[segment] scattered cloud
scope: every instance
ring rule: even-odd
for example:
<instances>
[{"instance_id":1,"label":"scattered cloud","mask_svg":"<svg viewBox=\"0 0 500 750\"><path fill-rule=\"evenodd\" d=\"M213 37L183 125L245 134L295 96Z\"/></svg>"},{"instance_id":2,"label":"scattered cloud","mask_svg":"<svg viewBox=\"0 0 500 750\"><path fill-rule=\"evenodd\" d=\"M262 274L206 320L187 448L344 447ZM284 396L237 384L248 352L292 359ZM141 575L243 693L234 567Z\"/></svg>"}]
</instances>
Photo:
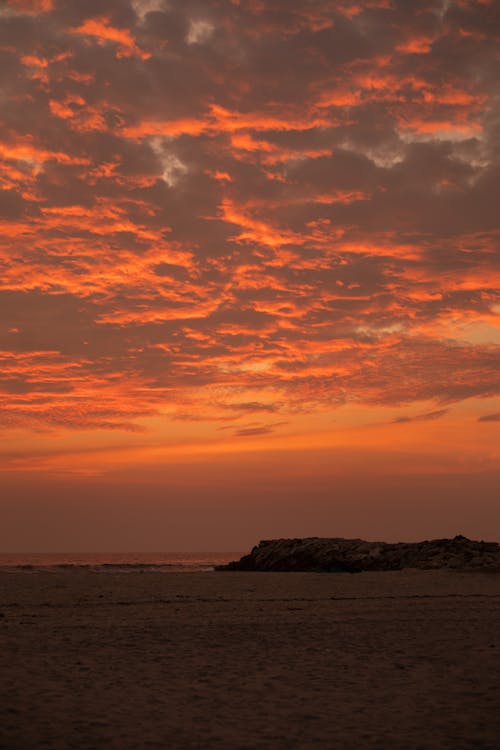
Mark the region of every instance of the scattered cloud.
<instances>
[{"instance_id":1,"label":"scattered cloud","mask_svg":"<svg viewBox=\"0 0 500 750\"><path fill-rule=\"evenodd\" d=\"M262 435L267 435L272 433L280 426L286 424L286 422L278 422L273 424L261 425L250 426L238 428L233 434L237 437L254 437Z\"/></svg>"},{"instance_id":2,"label":"scattered cloud","mask_svg":"<svg viewBox=\"0 0 500 750\"><path fill-rule=\"evenodd\" d=\"M418 403L443 404L499 395L498 313L500 309L498 254L499 117L497 83L498 55L493 3L425 2L416 16L410 5L379 0L306 3L216 2L137 0L97 5L46 0L9 0L0 12L1 60L0 215L4 226L0 240L0 399L2 424L10 429L144 429L141 420L169 417L189 423L236 421L235 436L268 434L276 425L238 423L253 414L316 415L349 403L407 408L399 423L443 418L446 408L420 413ZM497 421L493 413L478 420Z\"/></svg>"},{"instance_id":3,"label":"scattered cloud","mask_svg":"<svg viewBox=\"0 0 500 750\"><path fill-rule=\"evenodd\" d=\"M189 28L186 39L188 44L203 44L210 38L214 30L214 28L210 21L201 19L190 20Z\"/></svg>"},{"instance_id":4,"label":"scattered cloud","mask_svg":"<svg viewBox=\"0 0 500 750\"><path fill-rule=\"evenodd\" d=\"M478 418L479 423L480 422L495 422L500 421L500 413L491 413L493 414L483 415Z\"/></svg>"},{"instance_id":5,"label":"scattered cloud","mask_svg":"<svg viewBox=\"0 0 500 750\"><path fill-rule=\"evenodd\" d=\"M395 424L403 424L411 422L431 421L439 419L445 416L449 413L449 409L441 409L425 413L412 416L401 416L394 419L393 422Z\"/></svg>"}]
</instances>

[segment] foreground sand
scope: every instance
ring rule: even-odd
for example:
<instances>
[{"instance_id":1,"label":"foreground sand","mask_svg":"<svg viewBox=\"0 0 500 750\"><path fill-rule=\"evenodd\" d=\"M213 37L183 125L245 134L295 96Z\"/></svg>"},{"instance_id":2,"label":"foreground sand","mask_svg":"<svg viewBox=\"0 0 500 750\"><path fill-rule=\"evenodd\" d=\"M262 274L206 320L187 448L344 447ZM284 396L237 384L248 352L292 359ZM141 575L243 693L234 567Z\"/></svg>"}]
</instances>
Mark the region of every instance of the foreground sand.
<instances>
[{"instance_id":1,"label":"foreground sand","mask_svg":"<svg viewBox=\"0 0 500 750\"><path fill-rule=\"evenodd\" d=\"M354 574L207 573L203 574L146 573L98 574L86 572L0 574L0 748L12 750L31 748L127 749L142 748L239 750L313 748L328 750L461 750L498 750L500 743L500 574L402 571Z\"/></svg>"}]
</instances>

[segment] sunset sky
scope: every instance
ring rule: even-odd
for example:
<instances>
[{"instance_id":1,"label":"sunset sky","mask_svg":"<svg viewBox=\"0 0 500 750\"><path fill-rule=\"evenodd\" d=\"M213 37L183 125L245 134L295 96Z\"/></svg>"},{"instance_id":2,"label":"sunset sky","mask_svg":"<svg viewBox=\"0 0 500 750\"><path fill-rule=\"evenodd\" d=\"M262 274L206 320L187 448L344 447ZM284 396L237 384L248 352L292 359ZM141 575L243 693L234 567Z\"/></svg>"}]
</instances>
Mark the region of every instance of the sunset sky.
<instances>
[{"instance_id":1,"label":"sunset sky","mask_svg":"<svg viewBox=\"0 0 500 750\"><path fill-rule=\"evenodd\" d=\"M127 550L242 550L265 536L357 536L392 540L461 534L500 540L500 387L498 266L500 223L500 12L492 0L0 0L0 423L0 551Z\"/></svg>"}]
</instances>

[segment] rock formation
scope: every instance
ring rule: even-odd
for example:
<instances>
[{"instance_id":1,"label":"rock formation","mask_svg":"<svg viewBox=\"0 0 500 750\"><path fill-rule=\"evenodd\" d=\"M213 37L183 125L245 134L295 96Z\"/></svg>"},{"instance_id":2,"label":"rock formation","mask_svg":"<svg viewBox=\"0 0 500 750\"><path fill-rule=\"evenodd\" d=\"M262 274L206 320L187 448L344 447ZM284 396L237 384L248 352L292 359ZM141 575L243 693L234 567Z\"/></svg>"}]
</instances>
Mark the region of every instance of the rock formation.
<instances>
[{"instance_id":1,"label":"rock formation","mask_svg":"<svg viewBox=\"0 0 500 750\"><path fill-rule=\"evenodd\" d=\"M457 569L500 569L500 545L495 542L474 541L460 535L450 539L440 539L411 543L368 542L360 539L322 538L315 537L307 538L264 540L239 560L217 567L218 570L233 571L275 571L358 572L365 571L398 570L405 568L436 569L444 568Z\"/></svg>"}]
</instances>

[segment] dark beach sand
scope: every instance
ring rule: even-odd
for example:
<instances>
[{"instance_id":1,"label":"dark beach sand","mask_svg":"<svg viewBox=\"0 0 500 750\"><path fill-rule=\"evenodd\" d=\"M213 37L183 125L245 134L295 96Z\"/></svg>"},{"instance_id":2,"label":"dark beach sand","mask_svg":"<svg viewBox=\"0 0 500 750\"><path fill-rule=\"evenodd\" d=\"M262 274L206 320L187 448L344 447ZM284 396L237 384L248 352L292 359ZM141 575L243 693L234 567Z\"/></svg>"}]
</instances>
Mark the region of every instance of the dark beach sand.
<instances>
[{"instance_id":1,"label":"dark beach sand","mask_svg":"<svg viewBox=\"0 0 500 750\"><path fill-rule=\"evenodd\" d=\"M0 748L12 750L28 748L128 749L144 748L241 750L311 748L347 750L461 750L497 750L500 746L500 574L404 571L360 574L170 573L1 573L0 583Z\"/></svg>"}]
</instances>

